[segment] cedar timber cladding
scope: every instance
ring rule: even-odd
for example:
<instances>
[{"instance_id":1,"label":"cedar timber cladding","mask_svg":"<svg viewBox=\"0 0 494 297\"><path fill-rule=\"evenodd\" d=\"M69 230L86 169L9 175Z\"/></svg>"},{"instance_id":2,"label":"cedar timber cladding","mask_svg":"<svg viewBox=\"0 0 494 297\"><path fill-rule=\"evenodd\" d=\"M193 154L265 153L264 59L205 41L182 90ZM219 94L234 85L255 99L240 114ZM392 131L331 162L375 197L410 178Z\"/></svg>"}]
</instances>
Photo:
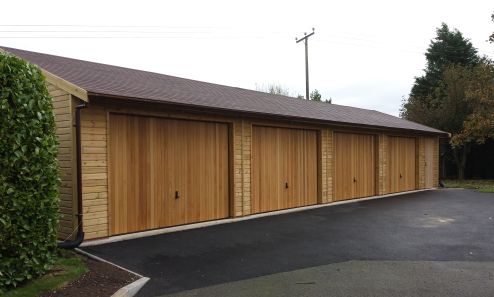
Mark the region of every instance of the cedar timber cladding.
<instances>
[{"instance_id":1,"label":"cedar timber cladding","mask_svg":"<svg viewBox=\"0 0 494 297\"><path fill-rule=\"evenodd\" d=\"M418 154L418 174L419 178L418 187L420 189L425 189L435 187L437 186L437 180L435 175L435 171L439 167L434 163L438 161L438 156L435 152L437 138L433 137L427 137L423 136L419 137Z\"/></svg>"},{"instance_id":2,"label":"cedar timber cladding","mask_svg":"<svg viewBox=\"0 0 494 297\"><path fill-rule=\"evenodd\" d=\"M71 95L65 91L50 83L47 83L48 90L53 99L53 109L56 127L56 132L59 143L58 157L60 169L60 176L61 182L59 191L60 203L60 212L61 214L59 226L59 238L64 239L72 235L72 232L77 224L75 215L76 213L76 200L72 198L76 197L76 190L74 185L75 177L75 171L74 158L75 154L74 152L75 148L72 141L74 133L73 128L73 100Z\"/></svg>"},{"instance_id":3,"label":"cedar timber cladding","mask_svg":"<svg viewBox=\"0 0 494 297\"><path fill-rule=\"evenodd\" d=\"M374 196L376 193L376 180L375 171L376 173L375 135L369 134L345 133L335 133L334 136L335 149L334 154L335 161L334 184L334 198L336 201L363 197Z\"/></svg>"},{"instance_id":4,"label":"cedar timber cladding","mask_svg":"<svg viewBox=\"0 0 494 297\"><path fill-rule=\"evenodd\" d=\"M333 201L332 196L333 198L333 164L334 160L333 153L333 131L328 128L324 128L321 130L320 151L320 164L319 168L320 180L320 203L327 203Z\"/></svg>"},{"instance_id":5,"label":"cedar timber cladding","mask_svg":"<svg viewBox=\"0 0 494 297\"><path fill-rule=\"evenodd\" d=\"M89 239L94 238L108 236L108 181L107 146L107 117L106 112L103 108L93 107L81 110L81 154L83 213L83 219L85 238Z\"/></svg>"},{"instance_id":6,"label":"cedar timber cladding","mask_svg":"<svg viewBox=\"0 0 494 297\"><path fill-rule=\"evenodd\" d=\"M233 202L230 207L233 216L251 215L251 150L252 128L251 122L243 119L233 121L233 139L231 145L232 146L230 159L233 160L231 169L233 177L233 185L229 186L233 189L231 196L233 196Z\"/></svg>"},{"instance_id":7,"label":"cedar timber cladding","mask_svg":"<svg viewBox=\"0 0 494 297\"><path fill-rule=\"evenodd\" d=\"M388 172L389 188L389 193L408 191L417 189L417 167L416 163L417 157L417 141L415 137L403 137L393 136L388 138L388 154L389 168Z\"/></svg>"},{"instance_id":8,"label":"cedar timber cladding","mask_svg":"<svg viewBox=\"0 0 494 297\"><path fill-rule=\"evenodd\" d=\"M379 134L378 139L378 166L377 173L378 177L377 180L378 192L377 190L378 195L383 195L389 193L388 187L389 187L388 179L387 178L389 170L388 151L388 136L385 134Z\"/></svg>"},{"instance_id":9,"label":"cedar timber cladding","mask_svg":"<svg viewBox=\"0 0 494 297\"><path fill-rule=\"evenodd\" d=\"M426 184L426 179L427 179L426 175L431 172L430 171L427 165L426 158L426 145L427 139L424 137L418 137L417 142L417 155L416 153L417 159L416 163L417 165L417 172L416 176L417 178L416 185L418 189L424 189Z\"/></svg>"},{"instance_id":10,"label":"cedar timber cladding","mask_svg":"<svg viewBox=\"0 0 494 297\"><path fill-rule=\"evenodd\" d=\"M225 218L229 216L228 197L228 125L224 123L143 116L115 114L110 113L109 128L110 146L109 151L110 197L109 201L110 211L110 235L126 233L186 224Z\"/></svg>"},{"instance_id":11,"label":"cedar timber cladding","mask_svg":"<svg viewBox=\"0 0 494 297\"><path fill-rule=\"evenodd\" d=\"M439 170L439 139L436 137L427 137L424 136L420 137L419 150L419 156L418 154L419 162L419 183L418 188L422 189L433 188L438 186Z\"/></svg>"},{"instance_id":12,"label":"cedar timber cladding","mask_svg":"<svg viewBox=\"0 0 494 297\"><path fill-rule=\"evenodd\" d=\"M256 213L316 204L318 199L317 156L317 130L260 126L256 125L253 129L252 146L252 211Z\"/></svg>"},{"instance_id":13,"label":"cedar timber cladding","mask_svg":"<svg viewBox=\"0 0 494 297\"><path fill-rule=\"evenodd\" d=\"M108 145L111 140L108 129L109 121L109 115L112 111L167 118L181 119L214 120L214 118L202 116L195 116L191 114L163 112L151 112L147 110L133 111L117 109L110 109L95 105L91 105L81 111L81 142L82 150L83 198L85 238L90 239L109 236L118 232L112 232L110 224L111 213L109 197L109 166ZM243 119L230 119L232 141L230 145L230 178L232 182L230 186L230 216L237 217L251 214L251 200L250 196L251 190L250 168L251 160L251 122ZM155 228L160 226L152 226Z\"/></svg>"},{"instance_id":14,"label":"cedar timber cladding","mask_svg":"<svg viewBox=\"0 0 494 297\"><path fill-rule=\"evenodd\" d=\"M81 152L83 223L86 240L125 233L220 218L246 216L259 212L411 190L437 187L439 166L439 137L447 136L444 132L375 111L285 97L108 65L13 49L3 49L42 67L53 102L57 133L60 144L58 157L61 171L60 204L60 238L65 239L75 232L77 225L77 171L74 120L75 107L83 101L89 102L88 107L81 110ZM208 199L192 198L178 201L189 201L186 206L173 199L162 198L170 194L172 182L149 185L149 193L140 189L121 190L128 185L147 185L142 176L155 180L168 178L184 189L182 194L193 193L197 198L206 192ZM150 124L132 135L129 131L114 131L111 117L115 114L141 119ZM190 147L176 154L187 167L153 173L153 166L172 166L163 160L163 151L177 149L173 145ZM143 163L127 161L143 144L133 145L143 136L154 159L140 158ZM182 135L167 143L177 142L166 149L166 125L174 126ZM132 174L133 183L121 170L147 167L149 162L151 169L146 175ZM199 195L189 182L182 181L183 176L187 179L205 181ZM197 140L202 140L211 152L196 153L193 148L202 149ZM121 198L133 194L131 205ZM128 206L135 206L135 213L125 213ZM121 143L127 141L127 149L114 143ZM265 182L278 178L272 185ZM198 162L202 164L197 167L190 164ZM260 172L267 168L268 174Z\"/></svg>"},{"instance_id":15,"label":"cedar timber cladding","mask_svg":"<svg viewBox=\"0 0 494 297\"><path fill-rule=\"evenodd\" d=\"M433 166L432 177L432 187L438 187L439 185L439 161L440 163L439 156L439 138L437 137L431 137L433 144L433 148L432 157L433 163L432 168Z\"/></svg>"}]
</instances>

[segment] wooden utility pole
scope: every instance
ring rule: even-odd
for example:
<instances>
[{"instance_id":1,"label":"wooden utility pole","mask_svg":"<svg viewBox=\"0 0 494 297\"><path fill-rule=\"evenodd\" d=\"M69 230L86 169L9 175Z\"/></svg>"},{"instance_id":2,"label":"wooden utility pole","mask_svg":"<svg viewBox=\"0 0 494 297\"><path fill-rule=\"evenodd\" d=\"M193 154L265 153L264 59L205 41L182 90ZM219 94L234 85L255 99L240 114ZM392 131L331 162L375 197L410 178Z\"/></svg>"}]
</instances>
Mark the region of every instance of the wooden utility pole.
<instances>
[{"instance_id":1,"label":"wooden utility pole","mask_svg":"<svg viewBox=\"0 0 494 297\"><path fill-rule=\"evenodd\" d=\"M300 39L296 38L295 37L296 43L303 41L304 41L305 45L305 58L306 86L306 100L310 100L309 95L310 91L309 86L309 77L308 58L308 38L313 35L314 35L314 28L312 28L312 33L311 33L307 35L307 33L304 33L304 37Z\"/></svg>"}]
</instances>

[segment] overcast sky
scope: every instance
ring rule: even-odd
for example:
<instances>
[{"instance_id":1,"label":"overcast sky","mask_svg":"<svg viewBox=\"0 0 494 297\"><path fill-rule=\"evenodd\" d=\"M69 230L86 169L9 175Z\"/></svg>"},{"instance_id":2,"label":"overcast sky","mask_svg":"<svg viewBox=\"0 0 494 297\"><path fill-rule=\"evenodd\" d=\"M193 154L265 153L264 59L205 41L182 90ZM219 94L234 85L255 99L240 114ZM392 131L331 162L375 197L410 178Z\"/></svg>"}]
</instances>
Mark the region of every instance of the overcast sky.
<instances>
[{"instance_id":1,"label":"overcast sky","mask_svg":"<svg viewBox=\"0 0 494 297\"><path fill-rule=\"evenodd\" d=\"M154 1L141 0L137 1L91 1L32 1L14 0L2 2L0 25L0 45L162 73L187 78L256 90L256 85L279 84L289 89L291 95L305 94L304 45L295 43L295 37L301 37L314 26L316 34L309 39L310 89L318 89L325 99L332 97L333 103L373 109L398 116L402 98L409 93L414 77L420 75L425 65L424 53L435 33L436 28L443 22L461 31L478 48L480 53L494 58L494 45L486 42L494 27L490 17L494 9L494 1L417 1L358 1L354 0L334 1Z\"/></svg>"}]
</instances>

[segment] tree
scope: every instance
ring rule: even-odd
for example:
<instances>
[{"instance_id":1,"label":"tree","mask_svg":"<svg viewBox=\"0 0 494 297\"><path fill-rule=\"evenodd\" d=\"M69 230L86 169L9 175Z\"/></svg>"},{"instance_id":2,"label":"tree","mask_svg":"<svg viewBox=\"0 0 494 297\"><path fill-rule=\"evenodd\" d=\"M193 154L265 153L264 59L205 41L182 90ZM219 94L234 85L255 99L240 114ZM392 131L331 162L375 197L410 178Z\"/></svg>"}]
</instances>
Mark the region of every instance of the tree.
<instances>
[{"instance_id":1,"label":"tree","mask_svg":"<svg viewBox=\"0 0 494 297\"><path fill-rule=\"evenodd\" d=\"M490 35L489 40L492 44L493 42L494 44L494 32ZM494 12L491 16L492 21L494 22Z\"/></svg>"},{"instance_id":2,"label":"tree","mask_svg":"<svg viewBox=\"0 0 494 297\"><path fill-rule=\"evenodd\" d=\"M268 84L267 86L263 85L260 85L256 84L256 90L258 91L267 93L272 94L287 96L289 96L289 89L279 84Z\"/></svg>"},{"instance_id":3,"label":"tree","mask_svg":"<svg viewBox=\"0 0 494 297\"><path fill-rule=\"evenodd\" d=\"M466 94L466 99L473 107L473 112L464 123L464 128L462 132L452 138L452 142L455 147L465 142L470 142L474 141L482 145L488 138L494 138L494 65L492 61L484 58L481 62L473 71L475 79L470 84ZM494 43L494 31L489 38L490 43ZM494 12L490 17L494 23Z\"/></svg>"},{"instance_id":4,"label":"tree","mask_svg":"<svg viewBox=\"0 0 494 297\"><path fill-rule=\"evenodd\" d=\"M491 60L483 59L481 63L472 69L465 94L465 101L471 107L472 111L463 123L463 129L457 134L452 137L452 146L457 147L469 143L475 142L482 145L489 138L494 138L494 65Z\"/></svg>"},{"instance_id":5,"label":"tree","mask_svg":"<svg viewBox=\"0 0 494 297\"><path fill-rule=\"evenodd\" d=\"M279 84L274 84L262 85L256 84L256 90L262 92L268 93L271 94L287 96L291 96L288 88L285 87ZM314 101L331 103L332 99L327 100L323 100L321 95L317 89L316 89L310 93L310 100ZM292 96L296 98L296 99L300 99L304 100L306 98L302 95L298 94Z\"/></svg>"},{"instance_id":6,"label":"tree","mask_svg":"<svg viewBox=\"0 0 494 297\"><path fill-rule=\"evenodd\" d=\"M322 95L321 97L321 95L317 89L316 89L310 93L310 100L315 101L321 102Z\"/></svg>"},{"instance_id":7,"label":"tree","mask_svg":"<svg viewBox=\"0 0 494 297\"><path fill-rule=\"evenodd\" d=\"M476 50L468 39L464 38L458 30L451 30L444 22L441 27L436 30L437 36L431 42L425 55L427 62L424 76L416 77L409 96L403 102L400 115L406 119L443 130L455 135L460 134L463 129L463 123L472 112L472 108L466 100L466 93L472 78L472 68L479 64L480 60ZM466 160L470 147L470 142L466 141L449 148L457 168L458 178L463 179Z\"/></svg>"},{"instance_id":8,"label":"tree","mask_svg":"<svg viewBox=\"0 0 494 297\"><path fill-rule=\"evenodd\" d=\"M451 152L457 167L457 175L459 179L464 179L464 171L471 145L475 143L482 144L489 138L494 138L494 66L492 62L483 58L480 63L474 67L454 65L445 68L439 84L434 90L430 97L433 108L425 108L423 104L411 104L409 111L416 115L420 114L423 122L433 123L434 127L451 133Z\"/></svg>"},{"instance_id":9,"label":"tree","mask_svg":"<svg viewBox=\"0 0 494 297\"><path fill-rule=\"evenodd\" d=\"M471 79L471 68L463 66L451 65L444 70L441 81L438 86L434 89L434 93L431 97L431 102L434 107L427 110L423 110L424 114L428 114L431 120L435 122L435 127L444 131L450 132L454 136L462 132L464 122L473 110L466 100L466 92ZM457 175L458 179L464 179L464 171L467 159L467 156L470 151L471 146L471 142L464 142L456 146L452 146L452 155L457 168Z\"/></svg>"},{"instance_id":10,"label":"tree","mask_svg":"<svg viewBox=\"0 0 494 297\"><path fill-rule=\"evenodd\" d=\"M270 85L269 88L268 93L273 94L281 95L285 96L289 96L289 91L288 89L283 87L279 85Z\"/></svg>"},{"instance_id":11,"label":"tree","mask_svg":"<svg viewBox=\"0 0 494 297\"><path fill-rule=\"evenodd\" d=\"M410 97L414 97L418 100L423 101L427 104L427 98L434 90L438 85L444 69L451 64L466 66L475 66L479 61L479 57L476 50L473 46L469 39L464 38L461 32L456 29L452 30L444 23L440 27L436 29L436 37L431 42L425 54L427 62L424 75L415 78L415 82L411 90Z\"/></svg>"},{"instance_id":12,"label":"tree","mask_svg":"<svg viewBox=\"0 0 494 297\"><path fill-rule=\"evenodd\" d=\"M331 103L332 99L331 98L328 100L324 100L323 101L322 96L316 88L315 90L310 93L310 100L314 101L321 102Z\"/></svg>"}]
</instances>

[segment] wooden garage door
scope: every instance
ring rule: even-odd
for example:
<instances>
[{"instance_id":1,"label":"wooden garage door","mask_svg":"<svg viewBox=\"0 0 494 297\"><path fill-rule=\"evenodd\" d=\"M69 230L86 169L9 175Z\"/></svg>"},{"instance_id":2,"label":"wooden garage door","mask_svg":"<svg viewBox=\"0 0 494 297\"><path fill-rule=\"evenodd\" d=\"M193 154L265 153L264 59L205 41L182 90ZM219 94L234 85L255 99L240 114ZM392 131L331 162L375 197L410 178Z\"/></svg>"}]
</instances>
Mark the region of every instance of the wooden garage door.
<instances>
[{"instance_id":1,"label":"wooden garage door","mask_svg":"<svg viewBox=\"0 0 494 297\"><path fill-rule=\"evenodd\" d=\"M334 168L335 172L334 177L334 196L336 201L364 197L376 195L375 180L375 140L374 135L342 133L334 133Z\"/></svg>"},{"instance_id":2,"label":"wooden garage door","mask_svg":"<svg viewBox=\"0 0 494 297\"><path fill-rule=\"evenodd\" d=\"M413 190L416 189L416 139L409 137L389 137L389 159L389 181L390 193Z\"/></svg>"},{"instance_id":3,"label":"wooden garage door","mask_svg":"<svg viewBox=\"0 0 494 297\"><path fill-rule=\"evenodd\" d=\"M425 152L425 168L424 177L425 185L424 183L425 188L431 188L434 186L433 183L433 164L434 142L434 138L428 138L425 138L424 149L425 149L424 154Z\"/></svg>"},{"instance_id":4,"label":"wooden garage door","mask_svg":"<svg viewBox=\"0 0 494 297\"><path fill-rule=\"evenodd\" d=\"M222 218L228 217L228 128L226 124L217 123L110 114L110 121L110 226L110 234L118 234Z\"/></svg>"},{"instance_id":5,"label":"wooden garage door","mask_svg":"<svg viewBox=\"0 0 494 297\"><path fill-rule=\"evenodd\" d=\"M312 130L293 129L273 127L253 126L252 139L252 212L256 213L303 206L317 204L317 132Z\"/></svg>"}]
</instances>

